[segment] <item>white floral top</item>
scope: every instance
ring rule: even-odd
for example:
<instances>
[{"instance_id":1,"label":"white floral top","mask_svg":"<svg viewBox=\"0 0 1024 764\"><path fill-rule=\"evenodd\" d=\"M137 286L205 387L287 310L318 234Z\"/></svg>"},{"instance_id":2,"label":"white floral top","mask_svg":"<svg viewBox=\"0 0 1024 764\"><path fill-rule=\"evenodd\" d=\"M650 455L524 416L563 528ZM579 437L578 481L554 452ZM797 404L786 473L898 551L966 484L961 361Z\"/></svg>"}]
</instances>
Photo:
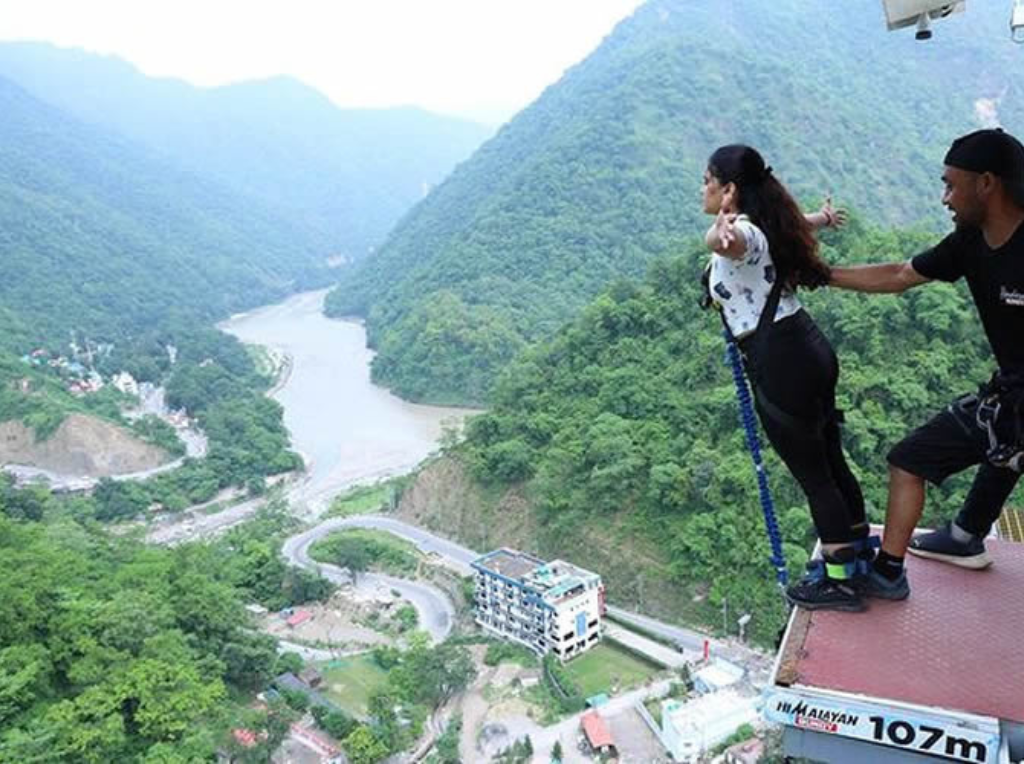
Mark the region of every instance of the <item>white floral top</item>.
<instances>
[{"instance_id":1,"label":"white floral top","mask_svg":"<svg viewBox=\"0 0 1024 764\"><path fill-rule=\"evenodd\" d=\"M735 227L741 231L746 242L746 252L739 258L734 259L713 253L709 283L711 297L721 308L731 331L738 338L751 333L756 329L776 275L767 240L763 232L744 215L740 215L735 222ZM801 309L801 304L792 291L783 289L774 320L778 321L795 313Z\"/></svg>"}]
</instances>

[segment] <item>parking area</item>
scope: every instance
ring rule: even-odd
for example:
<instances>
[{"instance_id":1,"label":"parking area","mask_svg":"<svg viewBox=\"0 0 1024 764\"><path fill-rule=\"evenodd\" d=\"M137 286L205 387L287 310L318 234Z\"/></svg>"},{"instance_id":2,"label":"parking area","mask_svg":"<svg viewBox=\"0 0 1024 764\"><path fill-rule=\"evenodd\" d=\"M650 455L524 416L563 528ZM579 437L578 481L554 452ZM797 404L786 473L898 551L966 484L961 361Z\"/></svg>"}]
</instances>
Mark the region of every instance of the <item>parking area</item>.
<instances>
[{"instance_id":1,"label":"parking area","mask_svg":"<svg viewBox=\"0 0 1024 764\"><path fill-rule=\"evenodd\" d=\"M605 717L605 721L618 748L620 764L668 764L671 760L666 750L647 724L640 716L635 709L629 708L613 716Z\"/></svg>"}]
</instances>

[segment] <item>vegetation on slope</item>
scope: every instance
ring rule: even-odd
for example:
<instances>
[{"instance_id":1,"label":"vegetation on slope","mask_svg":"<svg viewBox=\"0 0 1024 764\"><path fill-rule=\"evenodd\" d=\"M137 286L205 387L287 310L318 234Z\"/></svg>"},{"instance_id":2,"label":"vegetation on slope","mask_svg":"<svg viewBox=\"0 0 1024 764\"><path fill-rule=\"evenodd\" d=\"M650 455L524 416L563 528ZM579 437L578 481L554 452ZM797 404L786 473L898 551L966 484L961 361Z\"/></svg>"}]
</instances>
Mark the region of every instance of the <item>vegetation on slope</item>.
<instances>
[{"instance_id":1,"label":"vegetation on slope","mask_svg":"<svg viewBox=\"0 0 1024 764\"><path fill-rule=\"evenodd\" d=\"M711 624L720 623L722 603L756 615L752 633L765 642L774 637L782 612L770 566L756 486L738 419L731 377L723 361L723 342L717 316L698 310L701 250L694 242L687 255L654 263L644 283L620 281L592 302L578 319L550 340L528 351L501 375L490 412L471 420L463 456L484 485L521 486L540 522L537 546L585 565L624 544L653 551L655 560L631 559L627 566L608 566L609 590L630 591L643 568L676 584L679 611L691 610L691 598L698 598L697 616ZM886 449L951 399L987 378L993 363L967 291L944 284L931 284L899 297L858 295L829 289L801 296L841 357L840 404L846 411L844 443L876 521L885 507ZM803 494L769 448L769 468L792 574L799 576L814 534ZM870 230L856 221L846 231L829 235L828 257L848 263L878 259L880 251L898 259L919 250L932 236ZM963 476L931 494L928 519L951 514L962 499L967 479Z\"/></svg>"},{"instance_id":2,"label":"vegetation on slope","mask_svg":"<svg viewBox=\"0 0 1024 764\"><path fill-rule=\"evenodd\" d=\"M765 3L759 0L651 0L625 21L596 50L507 125L401 221L380 251L346 276L328 300L329 314L365 314L371 342L379 352L374 362L374 378L409 398L441 402L486 402L496 374L529 342L550 336L616 277L641 278L652 259L678 252L682 240L707 226L697 196L707 155L722 142L748 142L762 149L780 177L806 200L818 199L829 191L876 222L927 229L940 227L939 175L942 154L952 137L973 127L978 99L997 99L999 116L1009 125L1024 124L1021 63L994 13L971 17L969 26L950 20L928 46L917 45L907 36L887 34L877 15L853 4L806 0Z\"/></svg>"}]
</instances>

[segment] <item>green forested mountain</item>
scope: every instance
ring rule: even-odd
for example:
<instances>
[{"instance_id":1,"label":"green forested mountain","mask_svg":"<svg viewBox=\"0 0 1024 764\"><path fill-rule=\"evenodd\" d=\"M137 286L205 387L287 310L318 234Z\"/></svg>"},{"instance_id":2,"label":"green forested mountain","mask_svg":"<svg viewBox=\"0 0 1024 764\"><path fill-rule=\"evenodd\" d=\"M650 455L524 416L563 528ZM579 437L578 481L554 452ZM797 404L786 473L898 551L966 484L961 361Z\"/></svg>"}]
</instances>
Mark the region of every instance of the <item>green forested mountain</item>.
<instances>
[{"instance_id":1,"label":"green forested mountain","mask_svg":"<svg viewBox=\"0 0 1024 764\"><path fill-rule=\"evenodd\" d=\"M461 455L485 486L513 486L528 499L539 534L532 540L538 551L591 565L605 576L614 602L643 602L650 611L720 625L723 598L735 612L754 613L753 633L768 644L780 626L783 611L771 567L753 470L745 445L718 317L697 308L699 289L693 277L705 256L695 244L688 255L656 262L643 283L619 281L585 308L579 318L549 341L531 349L501 374L490 411L472 421ZM841 360L840 405L847 412L843 441L876 522L883 518L886 492L886 450L958 393L970 391L992 371L991 356L966 290L935 282L900 296L869 296L824 289L801 298L835 345ZM800 575L812 537L810 518L802 492L769 448L765 453L792 575ZM928 236L885 233L855 223L846 231L830 234L828 254L852 262L871 261L883 250L895 258L914 252ZM927 522L949 518L962 503L969 474L929 492Z\"/></svg>"},{"instance_id":2,"label":"green forested mountain","mask_svg":"<svg viewBox=\"0 0 1024 764\"><path fill-rule=\"evenodd\" d=\"M323 253L303 244L304 237L289 220L216 184L179 169L140 146L104 130L86 125L42 102L8 80L0 79L0 290L3 320L16 328L0 342L23 353L27 346L53 341L66 342L70 328L96 340L112 340L184 317L210 319L275 299L303 285L324 282Z\"/></svg>"},{"instance_id":3,"label":"green forested mountain","mask_svg":"<svg viewBox=\"0 0 1024 764\"><path fill-rule=\"evenodd\" d=\"M87 122L110 129L158 151L179 166L224 185L275 210L301 233L295 244L314 247L322 256L339 255L356 259L380 243L399 217L487 137L491 129L468 121L435 115L416 108L341 110L323 95L293 78L280 77L203 90L179 80L149 78L121 60L43 44L0 43L0 74L20 84L26 90Z\"/></svg>"},{"instance_id":4,"label":"green forested mountain","mask_svg":"<svg viewBox=\"0 0 1024 764\"><path fill-rule=\"evenodd\" d=\"M700 179L706 158L717 145L740 141L762 148L779 177L808 201L830 192L876 222L939 230L944 216L938 201L941 156L952 137L975 126L978 113L994 114L1012 129L1024 127L1024 60L1007 38L1005 8L993 2L975 2L967 15L945 21L928 44L915 43L911 34L888 34L878 5L817 0L651 0L612 32L600 47L515 118L401 221L380 251L345 278L327 304L331 314L366 314L371 341L378 350L375 378L411 398L441 401L485 401L495 373L527 342L549 335L617 275L640 277L653 257L678 251L681 241L707 225L699 204Z\"/></svg>"},{"instance_id":5,"label":"green forested mountain","mask_svg":"<svg viewBox=\"0 0 1024 764\"><path fill-rule=\"evenodd\" d=\"M303 244L303 232L265 206L179 168L145 148L103 129L83 124L0 77L0 329L0 420L21 419L43 437L52 433L70 410L92 413L120 422L120 399L109 389L80 398L70 397L64 370L30 366L16 357L38 347L67 355L70 340L96 351L90 363L107 375L128 368L142 380L159 381L169 375L170 399L197 416L211 438L208 458L140 486L118 483L96 513L105 518L130 515L157 502L176 508L207 499L228 484L262 486L262 476L293 469L300 460L290 452L279 405L262 397L267 381L258 378L249 357L236 340L201 327L232 312L277 299L304 286L322 284L327 274L322 254ZM171 369L167 346L178 349L178 363Z\"/></svg>"}]
</instances>

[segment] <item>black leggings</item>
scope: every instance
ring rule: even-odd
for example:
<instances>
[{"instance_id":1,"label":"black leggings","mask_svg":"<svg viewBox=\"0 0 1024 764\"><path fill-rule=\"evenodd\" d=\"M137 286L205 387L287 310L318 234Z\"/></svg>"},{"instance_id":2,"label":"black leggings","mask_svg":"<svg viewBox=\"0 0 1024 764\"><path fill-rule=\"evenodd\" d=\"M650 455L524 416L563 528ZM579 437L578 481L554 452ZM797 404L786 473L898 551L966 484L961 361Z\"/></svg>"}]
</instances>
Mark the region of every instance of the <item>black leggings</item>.
<instances>
[{"instance_id":1,"label":"black leggings","mask_svg":"<svg viewBox=\"0 0 1024 764\"><path fill-rule=\"evenodd\" d=\"M830 344L807 313L801 311L764 328L765 336L745 338L739 343L746 359L748 374L756 389L756 408L767 437L806 495L817 534L823 543L846 543L865 536L867 532L863 494L843 454L835 397L839 371L838 360Z\"/></svg>"}]
</instances>

